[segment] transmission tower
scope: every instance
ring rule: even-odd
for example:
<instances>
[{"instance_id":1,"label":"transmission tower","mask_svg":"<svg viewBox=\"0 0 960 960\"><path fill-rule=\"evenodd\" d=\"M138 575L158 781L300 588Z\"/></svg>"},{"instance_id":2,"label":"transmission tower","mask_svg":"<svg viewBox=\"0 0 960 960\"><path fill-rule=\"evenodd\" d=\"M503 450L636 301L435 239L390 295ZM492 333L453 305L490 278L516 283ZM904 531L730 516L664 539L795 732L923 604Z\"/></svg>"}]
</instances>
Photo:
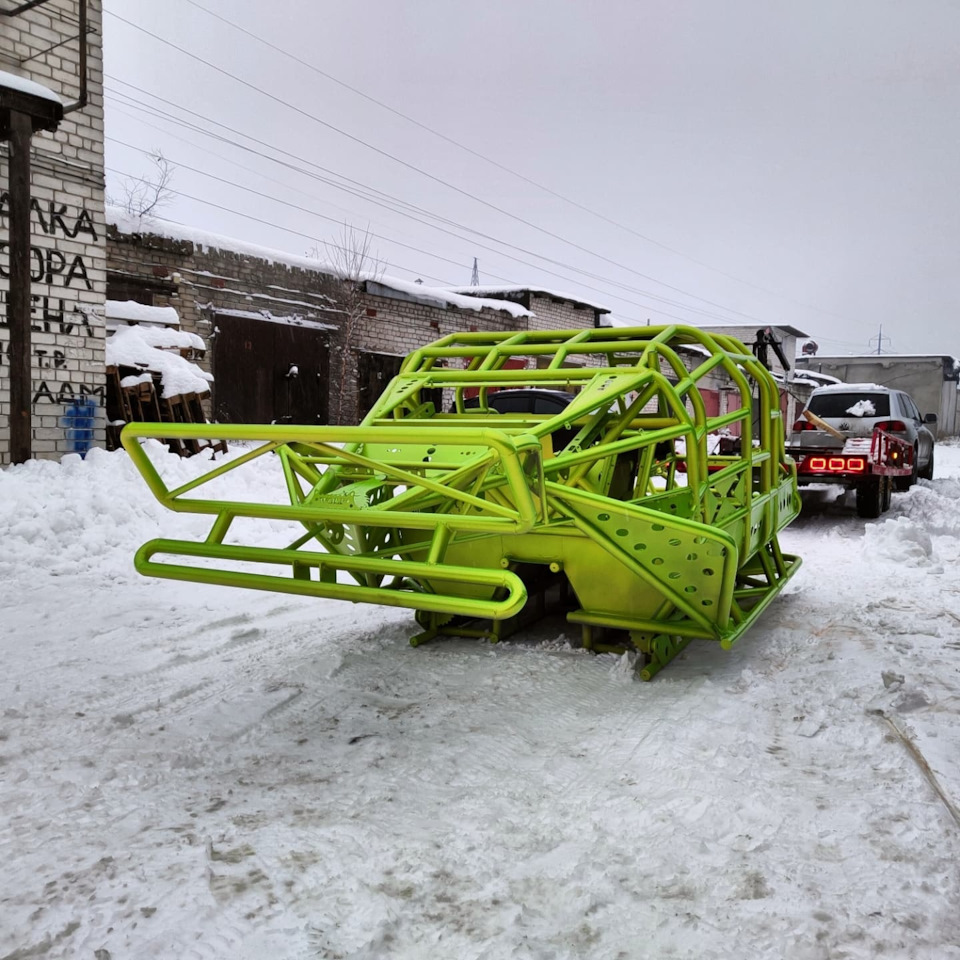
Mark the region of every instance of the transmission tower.
<instances>
[{"instance_id":1,"label":"transmission tower","mask_svg":"<svg viewBox=\"0 0 960 960\"><path fill-rule=\"evenodd\" d=\"M876 350L876 354L879 355L883 352L882 347L883 342L891 343L890 337L885 337L882 332L882 324L880 324L878 336L869 339L869 344L872 345L875 340L877 344Z\"/></svg>"},{"instance_id":2,"label":"transmission tower","mask_svg":"<svg viewBox=\"0 0 960 960\"><path fill-rule=\"evenodd\" d=\"M476 257L474 257L470 285L476 287L480 285L478 265L478 261Z\"/></svg>"}]
</instances>

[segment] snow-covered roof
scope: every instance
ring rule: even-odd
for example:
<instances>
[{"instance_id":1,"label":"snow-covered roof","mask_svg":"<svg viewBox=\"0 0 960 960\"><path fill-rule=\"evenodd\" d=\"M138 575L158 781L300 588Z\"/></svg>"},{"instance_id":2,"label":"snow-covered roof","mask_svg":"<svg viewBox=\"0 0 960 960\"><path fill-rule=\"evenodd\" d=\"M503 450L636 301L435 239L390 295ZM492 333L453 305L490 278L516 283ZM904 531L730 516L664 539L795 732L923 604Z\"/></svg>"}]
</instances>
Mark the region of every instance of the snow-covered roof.
<instances>
[{"instance_id":1,"label":"snow-covered roof","mask_svg":"<svg viewBox=\"0 0 960 960\"><path fill-rule=\"evenodd\" d=\"M763 324L755 322L738 322L730 321L705 324L691 322L691 324L707 331L716 330L724 331L733 328L739 329L760 330L769 328L781 331L796 338L808 339L810 335L791 325L774 322Z\"/></svg>"},{"instance_id":2,"label":"snow-covered roof","mask_svg":"<svg viewBox=\"0 0 960 960\"><path fill-rule=\"evenodd\" d=\"M452 306L461 309L477 311L486 308L503 311L515 317L529 317L535 314L513 301L460 295L445 288L434 287L387 277L378 276L367 278L366 283L367 291L372 294L390 296L391 292L403 295L403 297L427 304L444 308Z\"/></svg>"},{"instance_id":3,"label":"snow-covered roof","mask_svg":"<svg viewBox=\"0 0 960 960\"><path fill-rule=\"evenodd\" d=\"M746 323L722 322L706 324L697 322L693 320L682 320L683 324L696 327L706 332L716 332L729 335L736 330L756 330L765 329L764 325ZM790 325L772 323L765 326L780 331L792 336L807 339L809 335ZM639 326L636 323L610 318L607 325L619 327ZM656 322L655 326L663 326L668 325L669 321ZM738 338L747 343L746 338Z\"/></svg>"},{"instance_id":4,"label":"snow-covered roof","mask_svg":"<svg viewBox=\"0 0 960 960\"><path fill-rule=\"evenodd\" d=\"M859 360L880 363L889 360L936 360L941 361L946 360L952 362L955 370L960 370L960 361L955 356L944 353L918 353L914 354L902 353L894 354L890 353L874 354L825 355L819 353L811 356L806 356L802 359L808 362L816 362L824 360L837 361L844 361Z\"/></svg>"},{"instance_id":5,"label":"snow-covered roof","mask_svg":"<svg viewBox=\"0 0 960 960\"><path fill-rule=\"evenodd\" d=\"M578 306L585 307L604 313L611 313L608 307L586 300L577 295L538 286L508 285L480 285L476 286L462 286L445 288L454 293L476 297L490 297L497 298L501 296L520 295L527 293L557 301L570 302Z\"/></svg>"},{"instance_id":6,"label":"snow-covered roof","mask_svg":"<svg viewBox=\"0 0 960 960\"><path fill-rule=\"evenodd\" d=\"M798 365L795 369L796 379L802 378L806 380L820 385L839 384L844 382L840 378L807 368Z\"/></svg>"},{"instance_id":7,"label":"snow-covered roof","mask_svg":"<svg viewBox=\"0 0 960 960\"><path fill-rule=\"evenodd\" d=\"M125 234L151 234L169 239L190 242L198 247L233 252L253 258L341 278L344 274L334 265L316 258L293 254L186 226L161 218L144 218L130 214L121 208L108 205L105 211L106 222ZM501 299L463 296L449 289L418 284L385 275L371 274L359 277L364 281L377 283L386 288L442 306L473 310L488 309L504 312L516 317L526 317L534 315L518 304Z\"/></svg>"},{"instance_id":8,"label":"snow-covered roof","mask_svg":"<svg viewBox=\"0 0 960 960\"><path fill-rule=\"evenodd\" d=\"M879 384L867 382L847 383L832 383L818 388L818 392L836 392L840 393L873 391L878 392L887 392L890 388Z\"/></svg>"},{"instance_id":9,"label":"snow-covered roof","mask_svg":"<svg viewBox=\"0 0 960 960\"><path fill-rule=\"evenodd\" d=\"M56 93L41 84L27 78L4 71L0 71L0 88L7 88L24 94L58 103L63 103Z\"/></svg>"},{"instance_id":10,"label":"snow-covered roof","mask_svg":"<svg viewBox=\"0 0 960 960\"><path fill-rule=\"evenodd\" d=\"M170 397L188 393L206 393L214 377L175 351L181 348L205 348L200 336L183 331L157 327L135 325L121 326L105 341L106 363L111 366L127 366L160 373L162 381L162 397Z\"/></svg>"},{"instance_id":11,"label":"snow-covered roof","mask_svg":"<svg viewBox=\"0 0 960 960\"><path fill-rule=\"evenodd\" d=\"M172 307L159 307L142 304L131 300L122 301L114 300L107 300L105 311L107 321L118 320L130 323L145 323L168 327L179 327L180 321L177 311Z\"/></svg>"},{"instance_id":12,"label":"snow-covered roof","mask_svg":"<svg viewBox=\"0 0 960 960\"><path fill-rule=\"evenodd\" d=\"M231 308L214 307L216 317L232 317L264 321L319 330L338 330L336 325L324 323L297 315L277 315L266 309L256 311Z\"/></svg>"}]
</instances>

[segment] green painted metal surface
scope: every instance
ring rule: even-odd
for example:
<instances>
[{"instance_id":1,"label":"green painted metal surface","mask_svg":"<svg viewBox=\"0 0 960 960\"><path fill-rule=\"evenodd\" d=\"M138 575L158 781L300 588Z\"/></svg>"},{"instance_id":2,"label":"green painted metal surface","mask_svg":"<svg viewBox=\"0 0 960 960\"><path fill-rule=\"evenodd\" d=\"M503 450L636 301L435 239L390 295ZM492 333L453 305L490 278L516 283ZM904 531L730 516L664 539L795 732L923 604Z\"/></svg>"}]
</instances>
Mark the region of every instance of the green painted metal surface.
<instances>
[{"instance_id":1,"label":"green painted metal surface","mask_svg":"<svg viewBox=\"0 0 960 960\"><path fill-rule=\"evenodd\" d=\"M136 555L137 570L147 575L413 608L423 629L414 643L444 632L499 637L504 622L524 612L530 590L562 581L568 620L582 625L584 644L601 649L618 633L642 653L648 680L693 638L713 639L727 649L745 632L800 564L780 551L776 534L800 512L795 465L784 452L784 430L776 383L741 342L686 326L507 333L450 334L412 354L358 427L130 424L123 430L122 442L156 497L172 510L211 515L211 531L203 543L163 539L145 544ZM179 488L168 488L141 446L142 438L208 438L213 430L218 438L257 445ZM263 455L275 461L282 502L233 502L216 498L216 480ZM498 413L489 403L494 390L532 387L574 394L560 413ZM264 547L250 531L255 520L292 521L300 532L282 548ZM714 371L726 375L726 411L708 415L704 389ZM720 435L745 437L733 454L715 452Z\"/></svg>"}]
</instances>

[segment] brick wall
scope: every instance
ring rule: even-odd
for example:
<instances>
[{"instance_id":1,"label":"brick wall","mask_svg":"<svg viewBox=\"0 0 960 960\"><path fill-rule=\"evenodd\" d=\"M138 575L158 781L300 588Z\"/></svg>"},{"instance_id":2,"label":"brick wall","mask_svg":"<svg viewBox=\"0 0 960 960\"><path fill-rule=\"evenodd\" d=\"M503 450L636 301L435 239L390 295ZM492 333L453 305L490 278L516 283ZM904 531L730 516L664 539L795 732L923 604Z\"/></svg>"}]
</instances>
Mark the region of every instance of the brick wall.
<instances>
[{"instance_id":1,"label":"brick wall","mask_svg":"<svg viewBox=\"0 0 960 960\"><path fill-rule=\"evenodd\" d=\"M213 330L213 316L217 310L240 310L253 313L265 311L277 316L339 325L342 312L336 297L340 287L334 278L318 270L309 270L247 256L234 251L212 248L186 240L173 239L150 233L123 234L113 225L107 231L107 266L111 289L126 289L127 285L149 295L154 306L173 306L180 316L182 328L208 339Z\"/></svg>"},{"instance_id":2,"label":"brick wall","mask_svg":"<svg viewBox=\"0 0 960 960\"><path fill-rule=\"evenodd\" d=\"M91 398L97 405L93 443L103 443L105 250L101 20L101 0L89 0L88 105L66 115L56 132L34 135L32 155L32 323L33 454L44 459L83 449L85 439L67 418L76 400ZM26 77L52 89L67 104L77 99L79 88L78 0L59 0L0 21L0 70ZM8 282L7 219L8 143L0 144L0 434L0 463L9 463L9 342L6 317ZM53 50L42 51L67 39Z\"/></svg>"},{"instance_id":3,"label":"brick wall","mask_svg":"<svg viewBox=\"0 0 960 960\"><path fill-rule=\"evenodd\" d=\"M124 299L133 292L147 294L154 305L176 307L184 330L196 333L209 343L215 324L222 330L232 319L226 311L238 310L248 315L264 310L287 322L325 325L316 333L329 344L330 366L328 401L331 422L357 422L358 355L362 351L402 356L448 333L467 330L504 331L527 328L528 319L497 309L463 309L420 302L413 296L385 291L380 295L356 288L320 269L284 263L187 240L177 240L150 233L127 233L112 225L108 228L107 265L111 291L121 291ZM352 313L358 318L351 337L346 335ZM211 371L211 350L201 364Z\"/></svg>"},{"instance_id":4,"label":"brick wall","mask_svg":"<svg viewBox=\"0 0 960 960\"><path fill-rule=\"evenodd\" d=\"M592 328L597 325L597 312L589 307L577 305L569 301L562 301L533 294L529 301L529 308L536 316L530 320L530 330L538 330Z\"/></svg>"}]
</instances>

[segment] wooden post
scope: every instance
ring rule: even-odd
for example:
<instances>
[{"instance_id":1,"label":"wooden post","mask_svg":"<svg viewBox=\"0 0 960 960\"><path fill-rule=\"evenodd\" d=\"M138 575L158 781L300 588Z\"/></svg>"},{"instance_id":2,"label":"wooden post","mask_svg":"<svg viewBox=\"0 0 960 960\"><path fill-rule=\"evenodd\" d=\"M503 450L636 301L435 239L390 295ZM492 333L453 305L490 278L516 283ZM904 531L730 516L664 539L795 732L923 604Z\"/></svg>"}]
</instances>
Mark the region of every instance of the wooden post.
<instances>
[{"instance_id":1,"label":"wooden post","mask_svg":"<svg viewBox=\"0 0 960 960\"><path fill-rule=\"evenodd\" d=\"M10 454L12 463L23 463L32 456L32 437L31 318L31 250L30 201L30 150L32 134L32 119L29 114L14 110L10 112L9 131L10 150L9 155L9 292L7 306L7 318L10 341Z\"/></svg>"}]
</instances>

